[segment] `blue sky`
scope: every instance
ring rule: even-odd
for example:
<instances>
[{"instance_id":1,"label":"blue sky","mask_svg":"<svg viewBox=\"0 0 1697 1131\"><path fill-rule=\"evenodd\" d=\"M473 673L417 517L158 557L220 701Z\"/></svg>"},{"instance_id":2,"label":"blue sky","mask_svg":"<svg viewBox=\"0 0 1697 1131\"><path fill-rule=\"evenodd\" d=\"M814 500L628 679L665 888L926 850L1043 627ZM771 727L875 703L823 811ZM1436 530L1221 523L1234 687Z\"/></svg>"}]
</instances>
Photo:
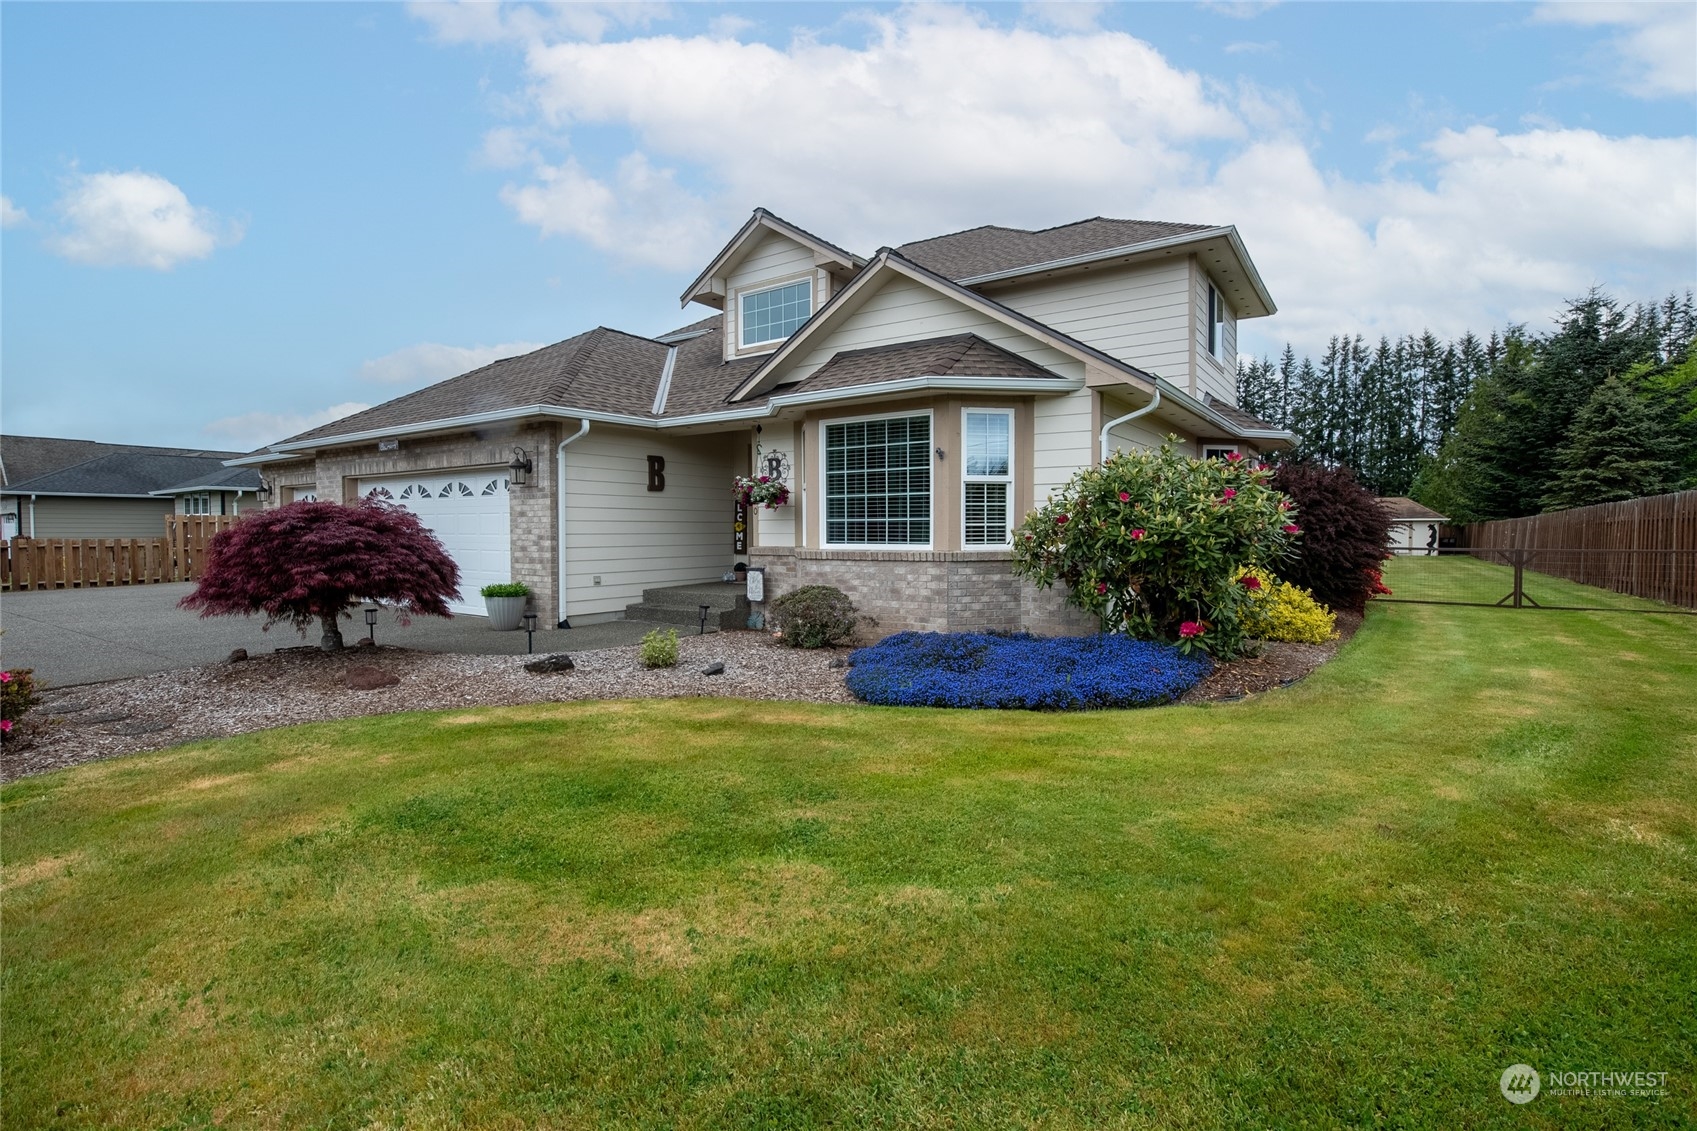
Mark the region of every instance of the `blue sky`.
<instances>
[{"instance_id":1,"label":"blue sky","mask_svg":"<svg viewBox=\"0 0 1697 1131\"><path fill-rule=\"evenodd\" d=\"M338 4L8 4L0 5L0 190L5 197L0 269L0 423L7 432L234 448L253 446L498 357L602 324L653 334L693 320L674 297L756 204L860 251L982 223L1039 226L1095 215L1238 224L1281 309L1243 327L1246 351L1320 347L1329 333L1485 330L1511 319L1539 324L1592 284L1646 300L1697 280L1697 6L1468 4L423 6Z\"/></svg>"}]
</instances>

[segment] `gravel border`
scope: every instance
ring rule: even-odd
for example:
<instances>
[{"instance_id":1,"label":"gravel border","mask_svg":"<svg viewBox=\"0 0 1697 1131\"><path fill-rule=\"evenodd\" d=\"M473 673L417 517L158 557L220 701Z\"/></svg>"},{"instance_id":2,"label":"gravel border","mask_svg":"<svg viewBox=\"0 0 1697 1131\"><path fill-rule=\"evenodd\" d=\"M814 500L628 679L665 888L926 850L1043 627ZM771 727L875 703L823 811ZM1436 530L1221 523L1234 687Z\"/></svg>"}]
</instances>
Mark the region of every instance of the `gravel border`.
<instances>
[{"instance_id":1,"label":"gravel border","mask_svg":"<svg viewBox=\"0 0 1697 1131\"><path fill-rule=\"evenodd\" d=\"M328 655L313 647L287 647L246 660L47 691L19 734L0 749L0 782L100 760L295 724L408 711L592 700L706 696L861 705L845 687L843 662L851 648L811 650L784 648L762 632L730 632L679 638L679 665L669 669L644 669L636 645L571 653L575 671L541 675L526 672L523 665L539 656L432 653L392 647L359 647ZM1359 625L1360 617L1339 616L1340 639L1325 645L1273 644L1256 657L1222 665L1177 701L1184 704L1232 700L1297 681L1331 658ZM351 689L348 676L362 667L394 677L394 684L370 690ZM723 662L722 673L707 675L702 669Z\"/></svg>"}]
</instances>

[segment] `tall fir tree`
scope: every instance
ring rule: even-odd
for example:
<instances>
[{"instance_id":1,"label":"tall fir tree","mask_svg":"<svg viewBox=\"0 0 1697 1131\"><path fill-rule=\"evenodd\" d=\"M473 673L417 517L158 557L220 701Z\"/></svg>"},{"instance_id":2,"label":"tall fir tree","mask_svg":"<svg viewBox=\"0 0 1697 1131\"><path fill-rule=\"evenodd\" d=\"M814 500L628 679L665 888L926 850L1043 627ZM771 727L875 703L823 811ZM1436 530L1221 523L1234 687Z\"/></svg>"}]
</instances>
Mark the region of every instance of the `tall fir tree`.
<instances>
[{"instance_id":1,"label":"tall fir tree","mask_svg":"<svg viewBox=\"0 0 1697 1131\"><path fill-rule=\"evenodd\" d=\"M1679 484L1682 473L1679 439L1668 431L1666 419L1641 394L1627 375L1611 375L1601 382L1575 416L1570 442L1557 453L1552 486L1543 499L1546 509L1564 509L1669 492Z\"/></svg>"}]
</instances>

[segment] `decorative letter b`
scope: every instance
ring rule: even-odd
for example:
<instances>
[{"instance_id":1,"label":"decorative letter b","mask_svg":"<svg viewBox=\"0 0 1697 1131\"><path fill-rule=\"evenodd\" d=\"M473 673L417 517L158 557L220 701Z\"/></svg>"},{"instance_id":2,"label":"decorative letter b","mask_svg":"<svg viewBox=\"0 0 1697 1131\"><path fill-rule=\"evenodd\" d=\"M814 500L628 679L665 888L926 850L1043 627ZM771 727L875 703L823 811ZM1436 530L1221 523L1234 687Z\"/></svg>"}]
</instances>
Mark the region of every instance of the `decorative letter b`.
<instances>
[{"instance_id":1,"label":"decorative letter b","mask_svg":"<svg viewBox=\"0 0 1697 1131\"><path fill-rule=\"evenodd\" d=\"M647 457L648 469L648 477L647 490L651 492L663 491L665 487L665 478L664 474L665 462L665 457L650 455Z\"/></svg>"}]
</instances>

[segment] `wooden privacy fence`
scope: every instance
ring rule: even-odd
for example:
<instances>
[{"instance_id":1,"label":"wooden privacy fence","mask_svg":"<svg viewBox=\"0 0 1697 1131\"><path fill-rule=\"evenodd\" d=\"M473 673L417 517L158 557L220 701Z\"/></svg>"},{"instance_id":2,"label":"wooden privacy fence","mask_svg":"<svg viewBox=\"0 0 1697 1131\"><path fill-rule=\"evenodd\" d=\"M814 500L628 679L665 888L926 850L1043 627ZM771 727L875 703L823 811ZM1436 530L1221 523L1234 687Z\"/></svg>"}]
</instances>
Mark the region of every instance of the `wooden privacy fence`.
<instances>
[{"instance_id":1,"label":"wooden privacy fence","mask_svg":"<svg viewBox=\"0 0 1697 1131\"><path fill-rule=\"evenodd\" d=\"M133 539L42 539L14 538L0 545L0 590L11 591L149 584L199 579L204 563L207 544L216 532L227 528L235 519L231 516L196 516L168 515L164 537Z\"/></svg>"},{"instance_id":2,"label":"wooden privacy fence","mask_svg":"<svg viewBox=\"0 0 1697 1131\"><path fill-rule=\"evenodd\" d=\"M1466 528L1466 547L1471 550L1506 551L1543 550L1526 568L1633 596L1697 608L1697 489L1520 518L1470 524Z\"/></svg>"}]
</instances>

